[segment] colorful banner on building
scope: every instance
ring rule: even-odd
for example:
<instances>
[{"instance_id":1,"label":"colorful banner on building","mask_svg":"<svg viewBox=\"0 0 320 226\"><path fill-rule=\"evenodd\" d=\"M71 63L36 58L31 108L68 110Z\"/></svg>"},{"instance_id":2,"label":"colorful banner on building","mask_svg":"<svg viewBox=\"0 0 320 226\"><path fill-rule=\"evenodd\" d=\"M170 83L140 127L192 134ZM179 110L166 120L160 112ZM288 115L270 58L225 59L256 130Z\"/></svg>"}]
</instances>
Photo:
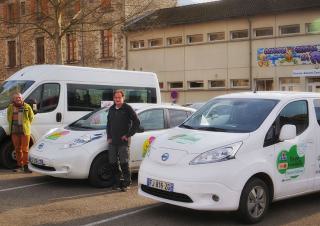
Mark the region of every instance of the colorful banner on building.
<instances>
[{"instance_id":1,"label":"colorful banner on building","mask_svg":"<svg viewBox=\"0 0 320 226\"><path fill-rule=\"evenodd\" d=\"M279 47L273 48L259 48L257 51L257 62L260 67L278 66L283 65L288 65L311 64L320 64L320 45L302 45L300 46Z\"/></svg>"}]
</instances>

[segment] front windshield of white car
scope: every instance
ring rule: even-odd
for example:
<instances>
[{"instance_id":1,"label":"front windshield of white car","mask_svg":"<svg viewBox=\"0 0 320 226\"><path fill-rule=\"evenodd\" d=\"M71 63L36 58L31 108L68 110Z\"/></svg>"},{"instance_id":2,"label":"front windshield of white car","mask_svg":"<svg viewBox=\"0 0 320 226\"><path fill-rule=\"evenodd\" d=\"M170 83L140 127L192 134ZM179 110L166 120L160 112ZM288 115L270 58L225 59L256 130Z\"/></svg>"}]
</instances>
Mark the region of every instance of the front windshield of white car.
<instances>
[{"instance_id":1,"label":"front windshield of white car","mask_svg":"<svg viewBox=\"0 0 320 226\"><path fill-rule=\"evenodd\" d=\"M0 85L0 110L2 110L8 107L9 103L11 102L11 98L12 94L16 92L20 92L22 95L34 82L35 81L25 80L8 80L10 81L6 81Z\"/></svg>"},{"instance_id":2,"label":"front windshield of white car","mask_svg":"<svg viewBox=\"0 0 320 226\"><path fill-rule=\"evenodd\" d=\"M226 99L214 99L206 104L190 117L187 121L183 123L180 127L191 129L212 131L229 132L242 133L246 133L254 131L260 126L269 114L279 101L271 99L256 99L234 98Z\"/></svg>"},{"instance_id":3,"label":"front windshield of white car","mask_svg":"<svg viewBox=\"0 0 320 226\"><path fill-rule=\"evenodd\" d=\"M69 129L82 130L82 129L87 130L102 130L106 129L107 123L108 109L106 108L102 108L102 109L90 113L84 116L78 120L68 126Z\"/></svg>"}]
</instances>

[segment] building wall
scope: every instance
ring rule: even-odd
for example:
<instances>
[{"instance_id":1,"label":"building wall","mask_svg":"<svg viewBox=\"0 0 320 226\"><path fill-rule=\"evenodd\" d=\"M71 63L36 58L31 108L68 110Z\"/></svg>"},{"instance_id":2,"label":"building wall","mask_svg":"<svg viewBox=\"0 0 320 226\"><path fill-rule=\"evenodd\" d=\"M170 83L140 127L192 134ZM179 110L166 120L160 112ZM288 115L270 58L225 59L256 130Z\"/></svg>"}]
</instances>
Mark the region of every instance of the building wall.
<instances>
[{"instance_id":1,"label":"building wall","mask_svg":"<svg viewBox=\"0 0 320 226\"><path fill-rule=\"evenodd\" d=\"M129 69L134 70L140 70L156 72L159 78L159 82L163 84L162 94L165 102L171 101L169 83L179 81L183 81L183 88L177 89L179 96L178 103L182 104L191 102L204 101L217 95L231 92L249 90L254 88L256 79L273 79L272 89L277 90L281 89L282 78L292 77L292 71L298 69L312 69L316 65L291 65L267 66L259 67L257 57L257 49L262 48L283 47L305 45L320 45L320 33L306 33L306 23L311 23L320 19L320 10L314 10L291 12L278 15L268 15L258 16L250 18L252 34L252 41L247 38L243 39L231 40L231 31L249 29L250 25L248 18L239 18L195 24L190 24L151 30L140 32L130 32L128 35L128 43L139 40L144 40L145 48L135 48L129 47L128 61ZM252 87L242 88L232 88L231 79L250 79L250 45L252 52L251 60L252 80ZM300 34L284 35L280 35L279 26L287 25L300 24ZM257 28L264 28L267 27L273 27L273 35L271 36L260 38L254 36L253 31ZM208 34L214 32L225 32L225 40L213 42L208 42ZM167 46L166 39L173 36L182 36L183 44L175 46ZM201 34L205 37L203 42L195 44L187 44L187 36ZM226 86L221 89L213 89L209 87L209 81L222 79L226 81ZM148 47L148 40L163 38L163 45L158 47ZM204 81L203 88L195 89L197 88L190 89L187 84L191 81ZM308 79L300 78L300 90L305 91Z\"/></svg>"},{"instance_id":2,"label":"building wall","mask_svg":"<svg viewBox=\"0 0 320 226\"><path fill-rule=\"evenodd\" d=\"M76 45L77 57L76 61L69 63L66 60L66 51L67 47L65 35L62 39L62 53L63 57L62 64L69 64L83 66L124 69L126 68L126 43L123 31L124 22L139 16L151 10L167 7L171 7L176 5L176 0L154 1L156 0L125 0L111 0L112 9L103 15L104 24L94 24L79 26L76 29ZM7 10L6 8L8 3L16 3L21 2L18 0L7 0L0 3L0 56L0 83L18 70L26 66L36 64L36 51L35 38L45 36L44 44L45 48L45 64L55 64L55 46L53 40L49 36L38 30L30 30L17 36L18 26L14 25L9 26L5 24L1 23L2 19L5 15ZM110 22L114 22L111 27L113 44L113 57L101 58L101 35L100 31L109 27ZM17 65L14 67L8 67L8 48L7 44L9 40L16 40L16 57ZM26 14L30 16L31 6L31 0L25 0L26 6ZM102 0L96 0L93 2L81 1L84 7L88 4L100 4ZM9 37L9 33L14 34Z\"/></svg>"}]
</instances>

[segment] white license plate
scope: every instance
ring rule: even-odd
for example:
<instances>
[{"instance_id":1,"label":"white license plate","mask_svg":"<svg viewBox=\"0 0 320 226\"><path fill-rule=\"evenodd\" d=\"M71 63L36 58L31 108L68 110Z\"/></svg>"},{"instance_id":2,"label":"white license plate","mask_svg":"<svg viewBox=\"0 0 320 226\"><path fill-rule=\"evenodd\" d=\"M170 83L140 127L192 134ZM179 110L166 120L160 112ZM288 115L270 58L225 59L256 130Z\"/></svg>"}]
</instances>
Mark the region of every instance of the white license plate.
<instances>
[{"instance_id":1,"label":"white license plate","mask_svg":"<svg viewBox=\"0 0 320 226\"><path fill-rule=\"evenodd\" d=\"M44 165L43 160L38 158L30 157L29 160L32 164L40 165Z\"/></svg>"},{"instance_id":2,"label":"white license plate","mask_svg":"<svg viewBox=\"0 0 320 226\"><path fill-rule=\"evenodd\" d=\"M173 192L174 190L174 184L172 183L161 181L149 178L147 178L147 186L150 187L166 191Z\"/></svg>"}]
</instances>

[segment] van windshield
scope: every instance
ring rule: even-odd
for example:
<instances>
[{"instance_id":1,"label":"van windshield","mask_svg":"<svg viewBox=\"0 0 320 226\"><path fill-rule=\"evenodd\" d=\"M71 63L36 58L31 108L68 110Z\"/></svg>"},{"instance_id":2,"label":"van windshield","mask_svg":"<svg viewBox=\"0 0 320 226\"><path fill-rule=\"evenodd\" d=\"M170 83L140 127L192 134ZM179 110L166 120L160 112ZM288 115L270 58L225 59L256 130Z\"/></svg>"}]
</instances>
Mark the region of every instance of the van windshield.
<instances>
[{"instance_id":1,"label":"van windshield","mask_svg":"<svg viewBox=\"0 0 320 226\"><path fill-rule=\"evenodd\" d=\"M11 97L14 92L19 92L22 94L36 81L24 80L8 80L10 81L6 81L0 85L0 110L7 108L7 107L11 101Z\"/></svg>"},{"instance_id":2,"label":"van windshield","mask_svg":"<svg viewBox=\"0 0 320 226\"><path fill-rule=\"evenodd\" d=\"M214 99L206 104L190 117L187 121L183 123L180 127L185 128L191 129L212 131L225 132L246 133L255 131L263 122L269 114L279 101L280 100L266 99L232 98L227 99Z\"/></svg>"},{"instance_id":3,"label":"van windshield","mask_svg":"<svg viewBox=\"0 0 320 226\"><path fill-rule=\"evenodd\" d=\"M81 130L102 130L106 129L108 112L108 108L103 108L96 111L90 113L84 116L78 120L68 126L68 129Z\"/></svg>"}]
</instances>

